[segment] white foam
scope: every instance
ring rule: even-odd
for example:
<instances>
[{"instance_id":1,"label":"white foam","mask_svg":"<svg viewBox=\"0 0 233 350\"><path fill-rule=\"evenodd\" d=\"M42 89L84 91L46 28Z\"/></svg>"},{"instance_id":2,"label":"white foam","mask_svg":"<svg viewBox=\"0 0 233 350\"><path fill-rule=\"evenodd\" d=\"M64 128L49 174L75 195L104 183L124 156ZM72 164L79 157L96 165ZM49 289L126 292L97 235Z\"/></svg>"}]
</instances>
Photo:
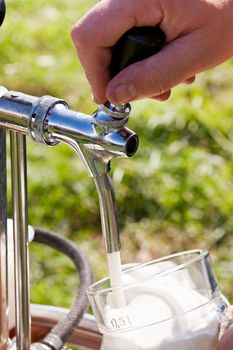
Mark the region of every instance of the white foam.
<instances>
[{"instance_id":1,"label":"white foam","mask_svg":"<svg viewBox=\"0 0 233 350\"><path fill-rule=\"evenodd\" d=\"M208 303L208 299L196 291L188 291L180 287L163 288L160 286L154 293L144 294L140 294L134 297L130 303L124 308L110 309L106 312L105 319L106 324L114 331L122 329L122 333L105 333L102 350L201 350L214 350L217 342L219 325L219 321L212 305ZM189 304L190 309L197 304L204 306L182 316L174 318L178 313L181 314ZM125 331L131 327L136 329ZM158 323L161 320L165 321Z\"/></svg>"}]
</instances>

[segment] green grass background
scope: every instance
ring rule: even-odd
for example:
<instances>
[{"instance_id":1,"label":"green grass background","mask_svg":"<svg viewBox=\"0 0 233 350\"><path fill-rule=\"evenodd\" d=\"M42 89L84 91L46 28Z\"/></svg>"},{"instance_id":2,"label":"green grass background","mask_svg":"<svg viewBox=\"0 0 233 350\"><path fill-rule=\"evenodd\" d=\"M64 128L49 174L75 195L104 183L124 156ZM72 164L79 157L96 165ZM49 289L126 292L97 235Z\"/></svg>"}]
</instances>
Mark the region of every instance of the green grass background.
<instances>
[{"instance_id":1,"label":"green grass background","mask_svg":"<svg viewBox=\"0 0 233 350\"><path fill-rule=\"evenodd\" d=\"M117 159L112 164L112 171L117 197L121 230L123 263L145 261L183 250L195 248L205 248L210 251L223 292L233 303L233 241L232 237L233 223L233 64L229 61L219 67L199 76L193 85L175 88L170 101L163 103L147 100L134 103L129 127L137 132L140 138L140 147L133 159ZM91 0L56 0L44 1L8 0L6 21L0 31L0 83L8 88L39 96L47 94L63 98L75 109L87 113L92 113L96 107L92 101L90 91L70 38L71 27L95 2ZM28 140L29 223L33 225L59 232L76 242L91 260L96 280L106 275L106 261L102 245L99 211L96 191L81 162L71 149L63 145L52 147L37 145ZM77 283L74 268L68 259L47 248L32 243L31 248L31 294L33 302L69 306L74 294ZM11 215L11 206L9 202L9 215Z\"/></svg>"}]
</instances>

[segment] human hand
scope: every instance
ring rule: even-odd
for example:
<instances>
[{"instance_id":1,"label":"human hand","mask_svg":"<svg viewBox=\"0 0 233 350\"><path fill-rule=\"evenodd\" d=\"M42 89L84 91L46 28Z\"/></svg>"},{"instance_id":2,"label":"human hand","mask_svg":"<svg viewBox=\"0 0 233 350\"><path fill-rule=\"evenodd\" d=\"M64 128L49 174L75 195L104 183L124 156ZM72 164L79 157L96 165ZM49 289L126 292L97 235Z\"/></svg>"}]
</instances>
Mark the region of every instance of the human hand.
<instances>
[{"instance_id":1,"label":"human hand","mask_svg":"<svg viewBox=\"0 0 233 350\"><path fill-rule=\"evenodd\" d=\"M233 328L231 327L226 331L220 340L219 344L218 345L217 350L232 350L233 346Z\"/></svg>"},{"instance_id":2,"label":"human hand","mask_svg":"<svg viewBox=\"0 0 233 350\"><path fill-rule=\"evenodd\" d=\"M233 55L233 0L111 0L102 0L83 17L75 26L72 31L72 37L82 64L92 89L94 100L99 103L103 103L107 100L118 104L146 97L165 99L169 97L171 88L182 82L192 83L196 74L221 63ZM159 53L147 59L127 67L110 81L109 66L111 59L111 48L126 31L135 26L153 26L159 24L161 28L166 34L167 44Z\"/></svg>"}]
</instances>

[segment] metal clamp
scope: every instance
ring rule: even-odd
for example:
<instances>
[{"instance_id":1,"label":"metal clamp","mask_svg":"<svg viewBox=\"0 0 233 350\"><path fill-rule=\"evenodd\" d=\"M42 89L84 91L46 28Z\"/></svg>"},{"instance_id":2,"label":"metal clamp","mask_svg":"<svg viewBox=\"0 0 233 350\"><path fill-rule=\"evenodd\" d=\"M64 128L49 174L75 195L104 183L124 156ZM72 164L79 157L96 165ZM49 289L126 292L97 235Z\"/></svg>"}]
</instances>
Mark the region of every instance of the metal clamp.
<instances>
[{"instance_id":1,"label":"metal clamp","mask_svg":"<svg viewBox=\"0 0 233 350\"><path fill-rule=\"evenodd\" d=\"M99 126L108 128L109 129L117 129L123 126L127 123L128 119L128 117L127 117L123 119L114 120L112 119L106 120L102 120L98 118L95 117L93 120L94 124Z\"/></svg>"},{"instance_id":2,"label":"metal clamp","mask_svg":"<svg viewBox=\"0 0 233 350\"><path fill-rule=\"evenodd\" d=\"M69 107L65 101L60 99L49 96L42 96L44 97L40 98L36 106L33 111L29 120L29 133L32 139L38 143L39 143L45 144L53 146L60 142L58 141L57 141L49 137L46 133L45 119L48 114L53 107L58 104L62 104L69 108Z\"/></svg>"},{"instance_id":3,"label":"metal clamp","mask_svg":"<svg viewBox=\"0 0 233 350\"><path fill-rule=\"evenodd\" d=\"M131 107L129 103L121 105L115 105L108 103L99 105L98 111L99 110L104 112L110 116L116 119L124 119L129 116L129 115L131 111Z\"/></svg>"},{"instance_id":4,"label":"metal clamp","mask_svg":"<svg viewBox=\"0 0 233 350\"><path fill-rule=\"evenodd\" d=\"M130 104L127 104L118 106L108 103L106 104L99 105L99 106L96 112L94 113L93 118L93 123L96 125L107 128L108 129L117 129L124 126L128 121L129 113L130 115L131 108Z\"/></svg>"}]
</instances>

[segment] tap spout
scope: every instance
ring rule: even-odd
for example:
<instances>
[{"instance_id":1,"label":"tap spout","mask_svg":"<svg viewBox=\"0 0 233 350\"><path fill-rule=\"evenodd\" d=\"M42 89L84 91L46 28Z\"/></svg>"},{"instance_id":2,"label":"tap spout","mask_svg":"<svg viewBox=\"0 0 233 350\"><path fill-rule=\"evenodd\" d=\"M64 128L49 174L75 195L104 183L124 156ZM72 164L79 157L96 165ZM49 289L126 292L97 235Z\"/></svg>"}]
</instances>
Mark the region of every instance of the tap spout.
<instances>
[{"instance_id":1,"label":"tap spout","mask_svg":"<svg viewBox=\"0 0 233 350\"><path fill-rule=\"evenodd\" d=\"M106 253L111 253L119 251L121 246L120 245L118 218L116 202L114 189L111 177L109 173L103 174L105 175L95 177L94 180L97 190L99 198L100 209L102 230L103 236L104 246Z\"/></svg>"},{"instance_id":2,"label":"tap spout","mask_svg":"<svg viewBox=\"0 0 233 350\"><path fill-rule=\"evenodd\" d=\"M101 175L106 172L107 168L106 165L112 158L125 157L130 157L136 152L138 145L138 138L135 133L123 125L116 128L105 126L97 125L95 121L95 115L88 115L70 110L63 104L56 104L44 123L44 135L48 142L55 141L61 141L68 144L75 149L81 158L87 170L89 175L93 177Z\"/></svg>"}]
</instances>

